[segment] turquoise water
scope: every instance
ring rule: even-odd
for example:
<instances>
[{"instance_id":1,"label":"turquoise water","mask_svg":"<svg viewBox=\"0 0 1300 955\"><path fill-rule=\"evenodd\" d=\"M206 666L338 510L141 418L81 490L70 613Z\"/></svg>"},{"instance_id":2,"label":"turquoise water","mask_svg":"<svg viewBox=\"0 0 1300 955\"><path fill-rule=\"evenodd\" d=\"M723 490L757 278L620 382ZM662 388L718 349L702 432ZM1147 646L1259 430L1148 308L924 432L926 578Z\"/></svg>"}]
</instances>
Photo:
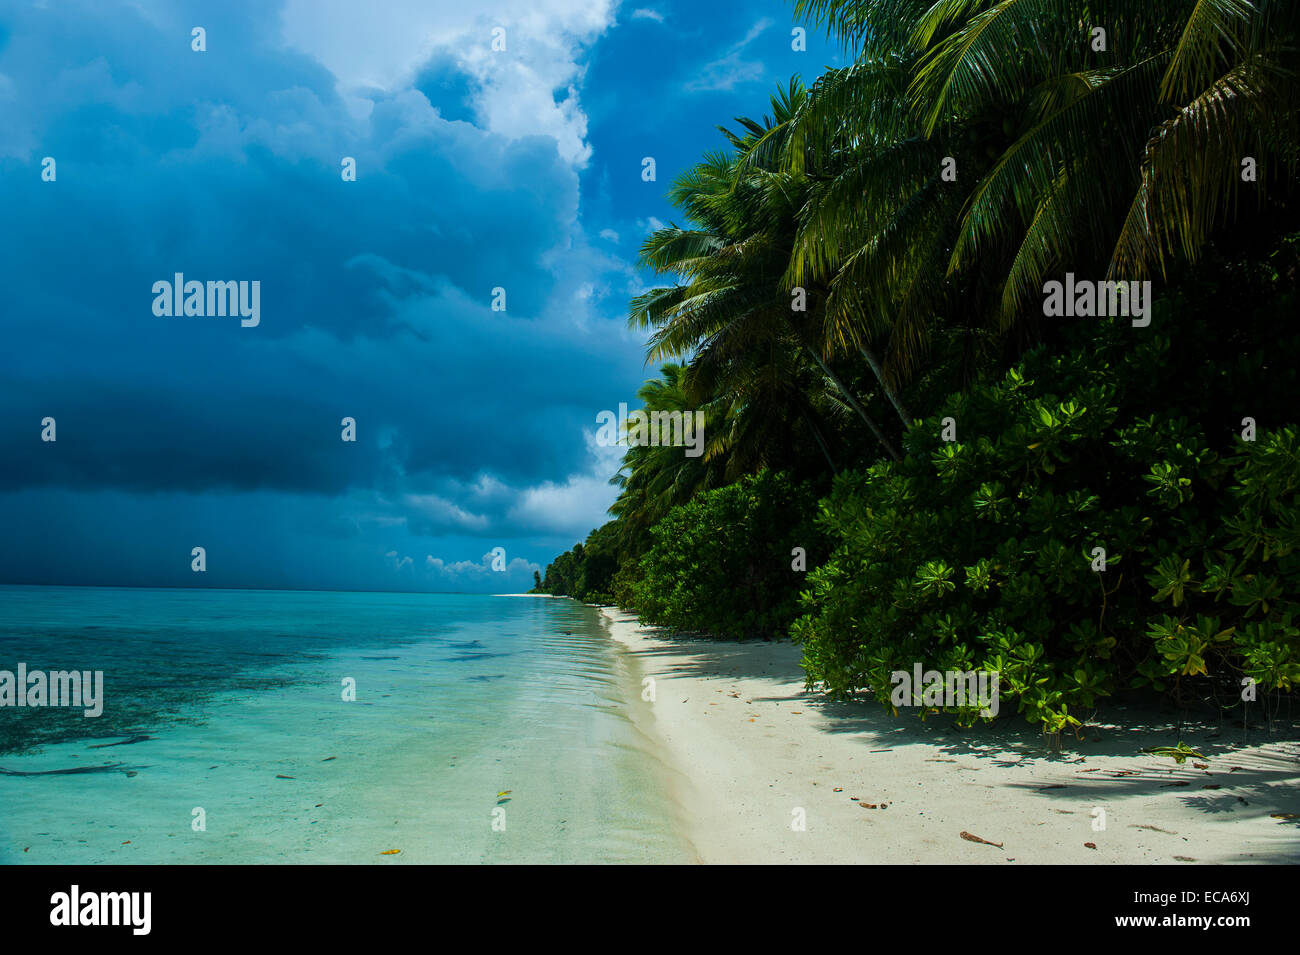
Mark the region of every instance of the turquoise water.
<instances>
[{"instance_id":1,"label":"turquoise water","mask_svg":"<svg viewBox=\"0 0 1300 955\"><path fill-rule=\"evenodd\" d=\"M0 863L188 863L679 862L691 856L653 749L632 725L632 708L641 706L634 664L607 639L597 611L570 601L490 596L88 588L0 587L0 670L103 670L104 714L87 719L80 709L0 707ZM355 680L356 700L344 701L344 678Z\"/></svg>"}]
</instances>

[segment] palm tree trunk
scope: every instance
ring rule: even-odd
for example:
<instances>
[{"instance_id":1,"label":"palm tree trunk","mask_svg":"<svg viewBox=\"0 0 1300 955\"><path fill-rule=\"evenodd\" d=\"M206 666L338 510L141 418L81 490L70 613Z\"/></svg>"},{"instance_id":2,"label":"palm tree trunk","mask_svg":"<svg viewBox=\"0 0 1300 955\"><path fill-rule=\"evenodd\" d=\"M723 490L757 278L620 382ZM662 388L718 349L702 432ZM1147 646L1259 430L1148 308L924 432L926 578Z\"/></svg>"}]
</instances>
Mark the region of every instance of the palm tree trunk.
<instances>
[{"instance_id":1,"label":"palm tree trunk","mask_svg":"<svg viewBox=\"0 0 1300 955\"><path fill-rule=\"evenodd\" d=\"M839 472L832 457L826 445L820 430L810 416L806 412L801 411L802 416L809 427L816 442L823 454L833 475Z\"/></svg>"},{"instance_id":2,"label":"palm tree trunk","mask_svg":"<svg viewBox=\"0 0 1300 955\"><path fill-rule=\"evenodd\" d=\"M901 456L890 440L868 414L849 389L843 382L830 368L814 348L804 345L806 349L814 359L827 377L835 384L837 388L844 396L846 400L868 426L875 436L895 462L901 462Z\"/></svg>"},{"instance_id":3,"label":"palm tree trunk","mask_svg":"<svg viewBox=\"0 0 1300 955\"><path fill-rule=\"evenodd\" d=\"M879 361L873 351L865 346L859 346L859 351L872 369L887 397L896 410L905 427L910 428L913 422L911 416L902 403L895 389L888 384Z\"/></svg>"}]
</instances>

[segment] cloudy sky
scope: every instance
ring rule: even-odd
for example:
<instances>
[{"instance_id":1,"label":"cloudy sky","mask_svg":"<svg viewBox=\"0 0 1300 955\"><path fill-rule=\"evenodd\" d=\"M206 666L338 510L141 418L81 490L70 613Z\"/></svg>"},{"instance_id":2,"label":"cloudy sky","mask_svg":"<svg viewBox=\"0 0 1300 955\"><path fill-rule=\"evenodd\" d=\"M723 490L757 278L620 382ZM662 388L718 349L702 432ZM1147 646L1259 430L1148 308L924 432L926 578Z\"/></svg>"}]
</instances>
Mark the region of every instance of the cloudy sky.
<instances>
[{"instance_id":1,"label":"cloudy sky","mask_svg":"<svg viewBox=\"0 0 1300 955\"><path fill-rule=\"evenodd\" d=\"M805 53L791 50L791 8L780 0L643 0L293 0L0 2L0 449L0 582L384 590L516 591L531 586L533 572L605 520L619 451L595 445L596 413L631 401L647 376L640 335L626 329L626 301L650 280L634 266L645 233L673 216L662 195L674 174L723 141L714 126L765 111L770 90L796 72L811 81L838 53L813 30ZM259 281L260 324L245 328L237 317L155 316L153 284L178 272L188 280ZM192 547L206 548L206 575L191 572ZM492 548L505 548L508 572L490 571ZM656 158L657 182L641 180L644 156ZM356 419L356 442L341 440L343 417ZM56 441L42 441L42 419L54 418ZM355 159L356 181L343 179L343 157ZM505 311L492 310L494 288L505 289ZM192 49L200 26L206 50Z\"/></svg>"}]
</instances>

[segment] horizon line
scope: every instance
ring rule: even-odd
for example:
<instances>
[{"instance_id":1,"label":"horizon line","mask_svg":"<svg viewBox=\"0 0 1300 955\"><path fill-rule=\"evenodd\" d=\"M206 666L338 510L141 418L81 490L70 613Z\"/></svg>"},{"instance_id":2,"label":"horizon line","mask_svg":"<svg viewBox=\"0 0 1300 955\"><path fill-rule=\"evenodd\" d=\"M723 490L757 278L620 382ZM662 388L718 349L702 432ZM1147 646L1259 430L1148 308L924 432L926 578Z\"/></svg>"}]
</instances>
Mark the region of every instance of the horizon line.
<instances>
[{"instance_id":1,"label":"horizon line","mask_svg":"<svg viewBox=\"0 0 1300 955\"><path fill-rule=\"evenodd\" d=\"M474 591L419 591L397 590L368 590L364 589L346 590L331 588L209 587L200 588L159 585L115 585L0 582L0 587L36 587L94 589L125 589L242 592L317 593L362 593L385 594L490 596L515 596L519 594L505 594Z\"/></svg>"}]
</instances>

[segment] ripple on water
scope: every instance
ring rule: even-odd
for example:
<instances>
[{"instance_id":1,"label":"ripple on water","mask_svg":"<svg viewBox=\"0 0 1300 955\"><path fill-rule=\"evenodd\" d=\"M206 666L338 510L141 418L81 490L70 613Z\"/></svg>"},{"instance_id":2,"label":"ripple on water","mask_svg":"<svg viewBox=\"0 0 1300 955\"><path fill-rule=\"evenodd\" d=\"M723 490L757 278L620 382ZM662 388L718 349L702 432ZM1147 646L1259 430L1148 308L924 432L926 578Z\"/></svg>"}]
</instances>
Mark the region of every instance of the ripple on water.
<instances>
[{"instance_id":1,"label":"ripple on water","mask_svg":"<svg viewBox=\"0 0 1300 955\"><path fill-rule=\"evenodd\" d=\"M401 846L400 861L677 861L687 857L652 757L626 717L627 693L616 655L593 610L565 601L456 596L31 588L4 588L0 598L0 668L22 659L31 667L104 669L107 700L103 717L90 721L63 710L27 710L24 721L0 720L0 767L33 775L0 775L7 845L29 847L19 862L375 862L378 851ZM342 701L342 680L355 679L358 707ZM205 810L206 831L192 828L196 807ZM497 808L505 810L505 832L491 828ZM508 802L498 807L496 793L511 789ZM489 671L471 669L490 658Z\"/></svg>"}]
</instances>

